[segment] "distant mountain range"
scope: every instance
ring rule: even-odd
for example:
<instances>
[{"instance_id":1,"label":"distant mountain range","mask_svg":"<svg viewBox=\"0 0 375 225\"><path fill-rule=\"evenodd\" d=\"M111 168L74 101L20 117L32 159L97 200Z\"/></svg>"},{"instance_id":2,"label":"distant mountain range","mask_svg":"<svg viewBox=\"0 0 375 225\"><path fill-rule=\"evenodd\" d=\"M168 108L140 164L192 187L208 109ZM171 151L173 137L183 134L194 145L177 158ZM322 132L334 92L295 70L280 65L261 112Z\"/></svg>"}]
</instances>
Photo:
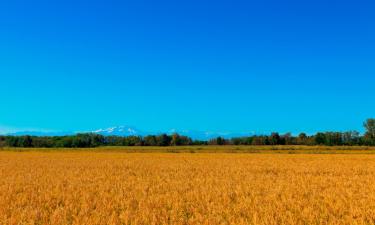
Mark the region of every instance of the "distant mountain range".
<instances>
[{"instance_id":1,"label":"distant mountain range","mask_svg":"<svg viewBox=\"0 0 375 225\"><path fill-rule=\"evenodd\" d=\"M105 129L101 129L91 132L107 136L113 135L118 136L129 136L136 135L141 136L152 135L156 135L164 133L169 134L177 133L181 135L188 136L194 139L201 140L207 140L221 136L222 137L226 138L246 136L252 135L255 133L241 133L219 132L210 132L198 131L180 130L174 129L164 132L146 132L138 130L136 128L124 126L120 126L116 127L113 127Z\"/></svg>"},{"instance_id":2,"label":"distant mountain range","mask_svg":"<svg viewBox=\"0 0 375 225\"><path fill-rule=\"evenodd\" d=\"M109 128L96 130L91 132L91 133L95 133L107 136L112 136L110 135L119 136L139 136L148 135L145 133L140 131L135 128L127 126L118 126L116 127L111 127Z\"/></svg>"},{"instance_id":3,"label":"distant mountain range","mask_svg":"<svg viewBox=\"0 0 375 225\"><path fill-rule=\"evenodd\" d=\"M75 132L56 132L38 131L16 131L18 132L8 133L3 135L16 136L22 136L26 135L35 136L43 136L47 137L56 136L62 136L73 135L77 133Z\"/></svg>"},{"instance_id":4,"label":"distant mountain range","mask_svg":"<svg viewBox=\"0 0 375 225\"><path fill-rule=\"evenodd\" d=\"M188 136L194 139L199 140L207 140L218 137L222 137L227 138L247 136L256 134L254 132L244 133L219 132L198 131L180 130L173 129L166 132L147 132L141 131L133 127L127 126L117 126L113 127L91 131L77 132L59 132L27 131L23 131L10 133L6 135L17 136L29 135L34 136L59 136L74 135L80 133L93 133L100 134L106 136L137 136L156 135L164 133L169 134L177 133L181 135Z\"/></svg>"}]
</instances>

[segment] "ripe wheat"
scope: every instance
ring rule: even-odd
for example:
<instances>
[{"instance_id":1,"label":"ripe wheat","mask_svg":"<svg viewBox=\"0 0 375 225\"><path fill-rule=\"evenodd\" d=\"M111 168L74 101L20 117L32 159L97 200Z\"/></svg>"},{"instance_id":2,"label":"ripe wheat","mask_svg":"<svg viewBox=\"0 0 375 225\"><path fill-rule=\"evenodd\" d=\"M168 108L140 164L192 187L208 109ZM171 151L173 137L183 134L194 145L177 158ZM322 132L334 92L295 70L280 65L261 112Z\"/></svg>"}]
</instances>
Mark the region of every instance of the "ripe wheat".
<instances>
[{"instance_id":1,"label":"ripe wheat","mask_svg":"<svg viewBox=\"0 0 375 225\"><path fill-rule=\"evenodd\" d=\"M107 153L99 152L0 152L0 224L182 224L311 224L375 224L375 155L319 155L243 154L205 154L135 153L129 154L118 152Z\"/></svg>"}]
</instances>

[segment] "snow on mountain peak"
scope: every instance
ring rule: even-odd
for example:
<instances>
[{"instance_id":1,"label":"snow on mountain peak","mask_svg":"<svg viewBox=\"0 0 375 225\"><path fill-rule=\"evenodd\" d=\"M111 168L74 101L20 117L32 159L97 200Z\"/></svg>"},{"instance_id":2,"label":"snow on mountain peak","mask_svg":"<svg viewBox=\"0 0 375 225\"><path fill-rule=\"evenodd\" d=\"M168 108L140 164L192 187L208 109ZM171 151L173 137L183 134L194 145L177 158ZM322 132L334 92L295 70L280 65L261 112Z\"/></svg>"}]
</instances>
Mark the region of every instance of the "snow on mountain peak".
<instances>
[{"instance_id":1,"label":"snow on mountain peak","mask_svg":"<svg viewBox=\"0 0 375 225\"><path fill-rule=\"evenodd\" d=\"M105 135L110 135L125 136L136 135L140 135L140 132L137 130L131 127L123 126L114 126L116 127L112 127L104 129L99 129L92 132L95 133Z\"/></svg>"}]
</instances>

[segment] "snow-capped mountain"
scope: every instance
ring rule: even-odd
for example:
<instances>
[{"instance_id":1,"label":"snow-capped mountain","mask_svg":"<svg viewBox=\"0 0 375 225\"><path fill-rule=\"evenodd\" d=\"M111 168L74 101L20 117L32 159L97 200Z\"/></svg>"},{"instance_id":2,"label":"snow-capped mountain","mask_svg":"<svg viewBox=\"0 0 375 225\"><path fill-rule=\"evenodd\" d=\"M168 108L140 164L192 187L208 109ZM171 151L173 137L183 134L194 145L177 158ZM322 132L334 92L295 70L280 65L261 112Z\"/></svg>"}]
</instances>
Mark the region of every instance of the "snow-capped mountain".
<instances>
[{"instance_id":1,"label":"snow-capped mountain","mask_svg":"<svg viewBox=\"0 0 375 225\"><path fill-rule=\"evenodd\" d=\"M159 131L155 132L145 131L141 131L133 127L125 126L115 126L117 127L112 127L103 129L99 129L88 133L94 133L103 135L108 136L140 136L155 135L159 135L164 133L170 135L174 133L178 133L178 134L190 137L193 139L198 140L207 140L215 138L220 136L225 138L238 137L249 135L252 133L242 133L220 132L216 132L198 131L180 130L176 129L172 129L168 131Z\"/></svg>"},{"instance_id":2,"label":"snow-capped mountain","mask_svg":"<svg viewBox=\"0 0 375 225\"><path fill-rule=\"evenodd\" d=\"M142 132L132 127L124 126L115 126L117 127L112 127L104 129L99 129L91 132L94 133L99 134L107 136L135 136L142 135Z\"/></svg>"},{"instance_id":3,"label":"snow-capped mountain","mask_svg":"<svg viewBox=\"0 0 375 225\"><path fill-rule=\"evenodd\" d=\"M254 135L254 132L244 133L222 132L198 131L172 129L168 131L161 131L155 132L145 131L141 131L133 127L127 126L115 126L115 127L93 130L95 131L88 131L66 132L59 132L27 131L23 131L6 134L6 135L17 136L29 135L34 136L57 136L74 135L80 133L93 133L102 135L107 136L140 136L155 135L159 135L164 133L170 135L174 133L177 133L181 135L190 137L195 140L208 140L219 137L227 138L247 136Z\"/></svg>"}]
</instances>

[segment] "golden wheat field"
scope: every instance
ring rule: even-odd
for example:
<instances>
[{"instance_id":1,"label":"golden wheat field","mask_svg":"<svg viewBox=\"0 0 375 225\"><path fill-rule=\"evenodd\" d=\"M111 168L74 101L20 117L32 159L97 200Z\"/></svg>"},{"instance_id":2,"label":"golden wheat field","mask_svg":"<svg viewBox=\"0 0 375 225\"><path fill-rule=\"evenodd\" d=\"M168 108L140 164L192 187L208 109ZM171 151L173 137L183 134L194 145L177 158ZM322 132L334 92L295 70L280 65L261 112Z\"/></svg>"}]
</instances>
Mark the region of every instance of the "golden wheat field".
<instances>
[{"instance_id":1,"label":"golden wheat field","mask_svg":"<svg viewBox=\"0 0 375 225\"><path fill-rule=\"evenodd\" d=\"M5 151L0 153L0 224L182 224L323 224L375 224L375 154L253 154L201 153L196 154L99 152L82 151L74 152L13 152Z\"/></svg>"}]
</instances>

